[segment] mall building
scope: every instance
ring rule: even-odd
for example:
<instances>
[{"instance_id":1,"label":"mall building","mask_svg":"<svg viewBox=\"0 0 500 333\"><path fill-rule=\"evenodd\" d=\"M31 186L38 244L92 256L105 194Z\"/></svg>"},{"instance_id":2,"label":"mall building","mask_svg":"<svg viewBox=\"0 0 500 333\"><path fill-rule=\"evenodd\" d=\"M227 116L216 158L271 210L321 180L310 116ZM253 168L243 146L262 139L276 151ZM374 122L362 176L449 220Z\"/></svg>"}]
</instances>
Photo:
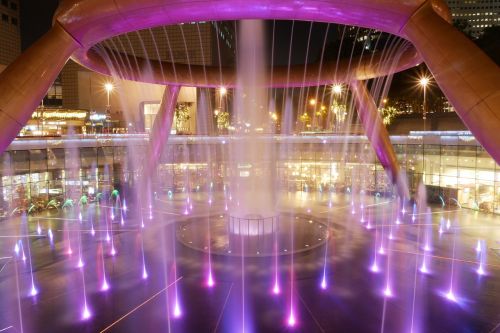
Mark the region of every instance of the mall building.
<instances>
[{"instance_id":1,"label":"mall building","mask_svg":"<svg viewBox=\"0 0 500 333\"><path fill-rule=\"evenodd\" d=\"M164 149L157 171L159 182L156 186L162 194L189 191L206 191L210 188L221 190L230 186L231 177L245 175L244 171L254 169L257 173L275 172L278 187L281 191L325 194L329 192L356 193L361 189L367 194L389 196L393 194L393 188L365 136L331 136L311 135L307 136L266 136L261 138L274 146L274 159L243 165L236 165L231 155L231 147L234 139L228 136L212 137L173 136ZM1 156L2 169L1 192L2 207L4 211L25 211L32 203L47 202L54 199L61 202L70 197L76 201L84 194L90 197L117 188L125 191L137 182L148 145L148 136L143 134L122 136L66 137L62 139L16 139ZM448 205L500 214L500 166L490 157L469 132L413 132L406 136L395 136L391 137L399 161L406 174L411 192L415 195L421 182L425 183L429 201L437 205Z\"/></svg>"}]
</instances>

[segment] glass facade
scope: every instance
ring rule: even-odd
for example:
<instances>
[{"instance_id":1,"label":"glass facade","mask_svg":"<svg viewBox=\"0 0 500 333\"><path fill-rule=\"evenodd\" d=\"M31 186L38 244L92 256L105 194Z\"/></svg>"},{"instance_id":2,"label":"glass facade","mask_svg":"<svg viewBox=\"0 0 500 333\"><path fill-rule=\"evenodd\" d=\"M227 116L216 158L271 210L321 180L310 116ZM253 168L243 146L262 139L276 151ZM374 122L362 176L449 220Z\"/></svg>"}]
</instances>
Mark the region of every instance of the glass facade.
<instances>
[{"instance_id":1,"label":"glass facade","mask_svg":"<svg viewBox=\"0 0 500 333\"><path fill-rule=\"evenodd\" d=\"M235 177L244 177L249 171L258 174L270 173L277 189L289 191L364 191L370 194L391 195L393 189L365 137L359 136L336 137L328 136L270 136L261 138L274 145L270 154L251 164L233 163L234 139L230 137L171 137L162 154L158 169L157 186L163 192L221 190L231 184ZM0 207L4 212L25 211L34 205L45 208L50 201L60 203L69 198L77 202L82 195L87 195L91 200L99 193L108 193L114 188L127 191L138 181L147 148L147 135L130 135L58 140L17 140L0 156L1 170L1 190ZM402 167L406 173L410 190L414 194L421 182L425 183L429 201L439 204L454 205L500 214L500 168L471 135L452 135L413 135L402 137L392 137L393 144Z\"/></svg>"}]
</instances>

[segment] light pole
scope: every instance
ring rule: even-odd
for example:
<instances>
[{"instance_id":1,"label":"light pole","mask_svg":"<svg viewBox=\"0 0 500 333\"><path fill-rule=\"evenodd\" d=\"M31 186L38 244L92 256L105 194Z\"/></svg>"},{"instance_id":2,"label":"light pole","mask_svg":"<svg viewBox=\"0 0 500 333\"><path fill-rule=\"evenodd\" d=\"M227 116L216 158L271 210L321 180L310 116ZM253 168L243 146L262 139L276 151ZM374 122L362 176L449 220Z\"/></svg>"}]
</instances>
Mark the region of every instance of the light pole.
<instances>
[{"instance_id":1,"label":"light pole","mask_svg":"<svg viewBox=\"0 0 500 333\"><path fill-rule=\"evenodd\" d=\"M426 129L426 115L427 111L426 104L426 93L427 87L430 81L430 79L429 78L424 76L425 77L420 78L419 83L420 85L423 89L423 110L424 132Z\"/></svg>"},{"instance_id":2,"label":"light pole","mask_svg":"<svg viewBox=\"0 0 500 333\"><path fill-rule=\"evenodd\" d=\"M106 124L106 131L109 132L109 121L111 117L110 112L110 106L111 108L110 101L110 94L113 90L114 88L113 84L108 82L109 83L105 83L104 87L107 93L107 99L106 116L106 120L105 118Z\"/></svg>"},{"instance_id":3,"label":"light pole","mask_svg":"<svg viewBox=\"0 0 500 333\"><path fill-rule=\"evenodd\" d=\"M107 93L107 110L111 109L110 108L110 93L113 91L114 87L112 83L106 83L104 86L105 89Z\"/></svg>"}]
</instances>

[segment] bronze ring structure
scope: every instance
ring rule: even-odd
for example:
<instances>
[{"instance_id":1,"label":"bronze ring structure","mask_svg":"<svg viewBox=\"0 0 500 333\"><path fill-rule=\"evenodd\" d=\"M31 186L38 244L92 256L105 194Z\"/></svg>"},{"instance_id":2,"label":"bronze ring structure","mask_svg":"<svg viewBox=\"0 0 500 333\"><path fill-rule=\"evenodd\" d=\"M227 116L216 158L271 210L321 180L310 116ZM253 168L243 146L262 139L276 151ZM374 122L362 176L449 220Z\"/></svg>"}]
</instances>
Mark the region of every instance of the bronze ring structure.
<instances>
[{"instance_id":1,"label":"bronze ring structure","mask_svg":"<svg viewBox=\"0 0 500 333\"><path fill-rule=\"evenodd\" d=\"M106 73L103 63L91 49L93 45L108 38L130 32L160 26L189 22L252 19L281 19L325 22L359 26L379 30L399 36L411 42L419 54L412 54L409 49L392 71L405 69L423 60L432 72L436 81L465 124L494 159L500 163L500 68L471 41L449 23L450 19L448 8L442 0L304 0L237 0L231 1L201 0L63 0L55 15L53 28L5 70L0 76L0 152L6 148L25 124L68 58L72 56L74 60L95 70ZM325 84L327 79L347 82L353 91L359 112L369 113L360 117L377 155L395 183L398 177L398 166L387 133L375 115L373 99L367 94L365 85L358 81L382 75L385 69L374 61L362 63L352 71L345 71L345 77L319 76L315 75L315 85ZM229 85L234 79L234 74L224 69L223 82L214 76L199 78L195 82L190 76L177 77L175 82L150 79L156 83L176 85L211 86ZM314 83L294 80L284 82L283 75L273 75L273 86L283 86L300 83L304 85ZM140 73L130 73L140 78Z\"/></svg>"}]
</instances>

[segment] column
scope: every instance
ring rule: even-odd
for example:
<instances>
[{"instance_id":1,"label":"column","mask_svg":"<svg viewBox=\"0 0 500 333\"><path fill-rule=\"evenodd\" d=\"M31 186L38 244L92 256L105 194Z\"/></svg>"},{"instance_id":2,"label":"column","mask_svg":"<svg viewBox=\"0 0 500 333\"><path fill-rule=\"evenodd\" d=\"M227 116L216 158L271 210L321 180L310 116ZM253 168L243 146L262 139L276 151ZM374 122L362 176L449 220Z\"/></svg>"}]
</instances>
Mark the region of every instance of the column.
<instances>
[{"instance_id":1,"label":"column","mask_svg":"<svg viewBox=\"0 0 500 333\"><path fill-rule=\"evenodd\" d=\"M359 117L365 130L365 132L380 162L386 171L390 179L397 189L399 196L406 199L409 198L409 192L406 181L401 175L400 167L386 128L381 118L374 100L363 82L359 81L352 81L350 86L358 112Z\"/></svg>"},{"instance_id":2,"label":"column","mask_svg":"<svg viewBox=\"0 0 500 333\"><path fill-rule=\"evenodd\" d=\"M81 46L56 22L53 28L19 57L0 74L0 153L4 151L16 137L22 128L30 118L33 112L40 103L44 96L72 53Z\"/></svg>"},{"instance_id":3,"label":"column","mask_svg":"<svg viewBox=\"0 0 500 333\"><path fill-rule=\"evenodd\" d=\"M402 30L402 35L409 39L418 50L432 73L437 83L450 102L455 108L457 113L478 141L495 160L500 164L500 68L481 50L467 37L443 19L433 10L428 2L418 10L410 19Z\"/></svg>"}]
</instances>

